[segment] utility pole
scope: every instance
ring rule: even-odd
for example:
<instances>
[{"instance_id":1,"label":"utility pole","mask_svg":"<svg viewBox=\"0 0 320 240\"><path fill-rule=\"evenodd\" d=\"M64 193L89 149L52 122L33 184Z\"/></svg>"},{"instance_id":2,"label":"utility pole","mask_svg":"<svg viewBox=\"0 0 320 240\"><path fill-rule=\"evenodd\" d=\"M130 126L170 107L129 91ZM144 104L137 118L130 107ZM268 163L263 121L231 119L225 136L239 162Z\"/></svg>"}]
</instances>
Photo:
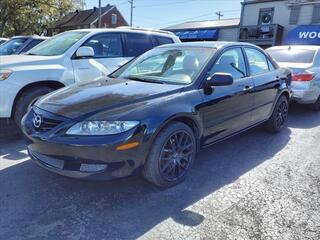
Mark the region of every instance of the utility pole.
<instances>
[{"instance_id":1,"label":"utility pole","mask_svg":"<svg viewBox=\"0 0 320 240\"><path fill-rule=\"evenodd\" d=\"M134 4L134 0L130 0L128 1L131 5L131 9L130 18L130 25L132 28L133 22L133 8L135 8Z\"/></svg>"},{"instance_id":2,"label":"utility pole","mask_svg":"<svg viewBox=\"0 0 320 240\"><path fill-rule=\"evenodd\" d=\"M99 4L98 15L98 28L101 28L101 0L99 0Z\"/></svg>"},{"instance_id":3,"label":"utility pole","mask_svg":"<svg viewBox=\"0 0 320 240\"><path fill-rule=\"evenodd\" d=\"M223 17L223 13L222 15L221 11L219 11L215 13L218 17L218 20L222 19L220 18Z\"/></svg>"}]
</instances>

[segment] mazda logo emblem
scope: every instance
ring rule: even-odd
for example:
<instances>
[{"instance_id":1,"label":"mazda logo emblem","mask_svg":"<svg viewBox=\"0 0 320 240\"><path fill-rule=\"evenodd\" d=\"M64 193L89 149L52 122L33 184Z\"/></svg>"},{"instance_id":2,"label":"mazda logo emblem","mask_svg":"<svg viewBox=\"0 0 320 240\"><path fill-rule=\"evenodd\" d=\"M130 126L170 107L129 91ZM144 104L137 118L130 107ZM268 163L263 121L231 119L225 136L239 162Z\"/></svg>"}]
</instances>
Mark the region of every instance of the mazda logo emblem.
<instances>
[{"instance_id":1,"label":"mazda logo emblem","mask_svg":"<svg viewBox=\"0 0 320 240\"><path fill-rule=\"evenodd\" d=\"M34 114L33 121L33 123L34 127L39 128L41 126L42 122L42 117L40 115Z\"/></svg>"}]
</instances>

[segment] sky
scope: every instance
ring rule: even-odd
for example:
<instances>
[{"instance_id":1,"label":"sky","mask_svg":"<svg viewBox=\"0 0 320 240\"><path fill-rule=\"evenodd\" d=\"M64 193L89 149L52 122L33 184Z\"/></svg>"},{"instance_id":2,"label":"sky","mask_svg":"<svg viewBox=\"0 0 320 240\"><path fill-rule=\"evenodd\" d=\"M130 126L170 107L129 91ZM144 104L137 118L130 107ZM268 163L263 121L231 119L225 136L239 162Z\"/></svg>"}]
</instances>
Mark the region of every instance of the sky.
<instances>
[{"instance_id":1,"label":"sky","mask_svg":"<svg viewBox=\"0 0 320 240\"><path fill-rule=\"evenodd\" d=\"M220 19L236 18L240 18L241 7L240 0L133 0L135 7L133 11L133 26L138 27L153 28L158 29L167 27L188 21L209 20L216 20L217 18L216 12L221 11L224 16ZM129 25L130 22L130 3L126 0L102 0L102 7L107 4L116 5L117 7L124 16ZM98 0L85 0L86 5L86 9L93 8L94 6L98 7Z\"/></svg>"}]
</instances>

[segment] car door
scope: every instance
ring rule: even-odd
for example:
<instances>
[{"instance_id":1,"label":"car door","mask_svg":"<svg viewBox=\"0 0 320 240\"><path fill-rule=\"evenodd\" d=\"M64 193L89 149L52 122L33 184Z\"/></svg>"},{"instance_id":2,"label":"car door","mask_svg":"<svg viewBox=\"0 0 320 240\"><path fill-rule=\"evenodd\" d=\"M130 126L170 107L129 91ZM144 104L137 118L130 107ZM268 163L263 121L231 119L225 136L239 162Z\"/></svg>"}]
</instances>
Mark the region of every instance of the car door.
<instances>
[{"instance_id":1,"label":"car door","mask_svg":"<svg viewBox=\"0 0 320 240\"><path fill-rule=\"evenodd\" d=\"M123 42L122 38L121 33L100 33L93 36L86 41L82 46L92 47L94 51L94 57L84 58L78 58L74 55L72 62L74 70L75 80L77 82L86 80L91 79L102 76L115 70L124 64L128 61L124 56L124 51Z\"/></svg>"},{"instance_id":2,"label":"car door","mask_svg":"<svg viewBox=\"0 0 320 240\"><path fill-rule=\"evenodd\" d=\"M217 86L213 88L213 92L210 94L203 93L204 104L201 108L204 130L204 144L208 144L227 136L246 128L252 124L252 113L251 111L253 107L253 92L252 94L253 83L252 79L248 77L246 64L242 49L238 47L225 50L214 64L210 71L210 76L215 73L219 72L232 74L235 82L229 86Z\"/></svg>"},{"instance_id":3,"label":"car door","mask_svg":"<svg viewBox=\"0 0 320 240\"><path fill-rule=\"evenodd\" d=\"M267 119L270 117L278 92L279 85L281 81L281 75L280 69L276 69L266 55L261 51L255 48L245 47L244 50L248 63L250 76L252 77L254 84L254 99L253 122L256 123Z\"/></svg>"}]
</instances>

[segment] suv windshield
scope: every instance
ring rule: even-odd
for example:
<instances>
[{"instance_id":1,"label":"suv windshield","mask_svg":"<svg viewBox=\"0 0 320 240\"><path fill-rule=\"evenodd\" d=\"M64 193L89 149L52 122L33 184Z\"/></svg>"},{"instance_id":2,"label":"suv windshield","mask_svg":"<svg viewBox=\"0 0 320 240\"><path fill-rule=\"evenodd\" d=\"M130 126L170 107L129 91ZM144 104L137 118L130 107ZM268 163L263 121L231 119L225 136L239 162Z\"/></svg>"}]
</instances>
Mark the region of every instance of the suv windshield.
<instances>
[{"instance_id":1,"label":"suv windshield","mask_svg":"<svg viewBox=\"0 0 320 240\"><path fill-rule=\"evenodd\" d=\"M161 47L149 51L138 58L131 63L121 68L111 75L111 77L125 78L140 81L164 83L181 84L189 84L193 82L200 73L212 55L215 51L215 49L202 47Z\"/></svg>"},{"instance_id":2,"label":"suv windshield","mask_svg":"<svg viewBox=\"0 0 320 240\"><path fill-rule=\"evenodd\" d=\"M20 47L29 39L27 38L13 38L0 46L0 55L8 55L15 54Z\"/></svg>"},{"instance_id":3,"label":"suv windshield","mask_svg":"<svg viewBox=\"0 0 320 240\"><path fill-rule=\"evenodd\" d=\"M312 63L316 52L315 50L305 49L297 49L291 48L293 49L288 48L290 49L271 49L266 51L271 55L272 59L273 57L277 62L284 63Z\"/></svg>"},{"instance_id":4,"label":"suv windshield","mask_svg":"<svg viewBox=\"0 0 320 240\"><path fill-rule=\"evenodd\" d=\"M29 51L28 50L27 55L31 55L50 56L55 56L60 55L64 53L72 46L82 38L90 32L84 31L75 31L73 32L65 32L57 35L41 43Z\"/></svg>"}]
</instances>

